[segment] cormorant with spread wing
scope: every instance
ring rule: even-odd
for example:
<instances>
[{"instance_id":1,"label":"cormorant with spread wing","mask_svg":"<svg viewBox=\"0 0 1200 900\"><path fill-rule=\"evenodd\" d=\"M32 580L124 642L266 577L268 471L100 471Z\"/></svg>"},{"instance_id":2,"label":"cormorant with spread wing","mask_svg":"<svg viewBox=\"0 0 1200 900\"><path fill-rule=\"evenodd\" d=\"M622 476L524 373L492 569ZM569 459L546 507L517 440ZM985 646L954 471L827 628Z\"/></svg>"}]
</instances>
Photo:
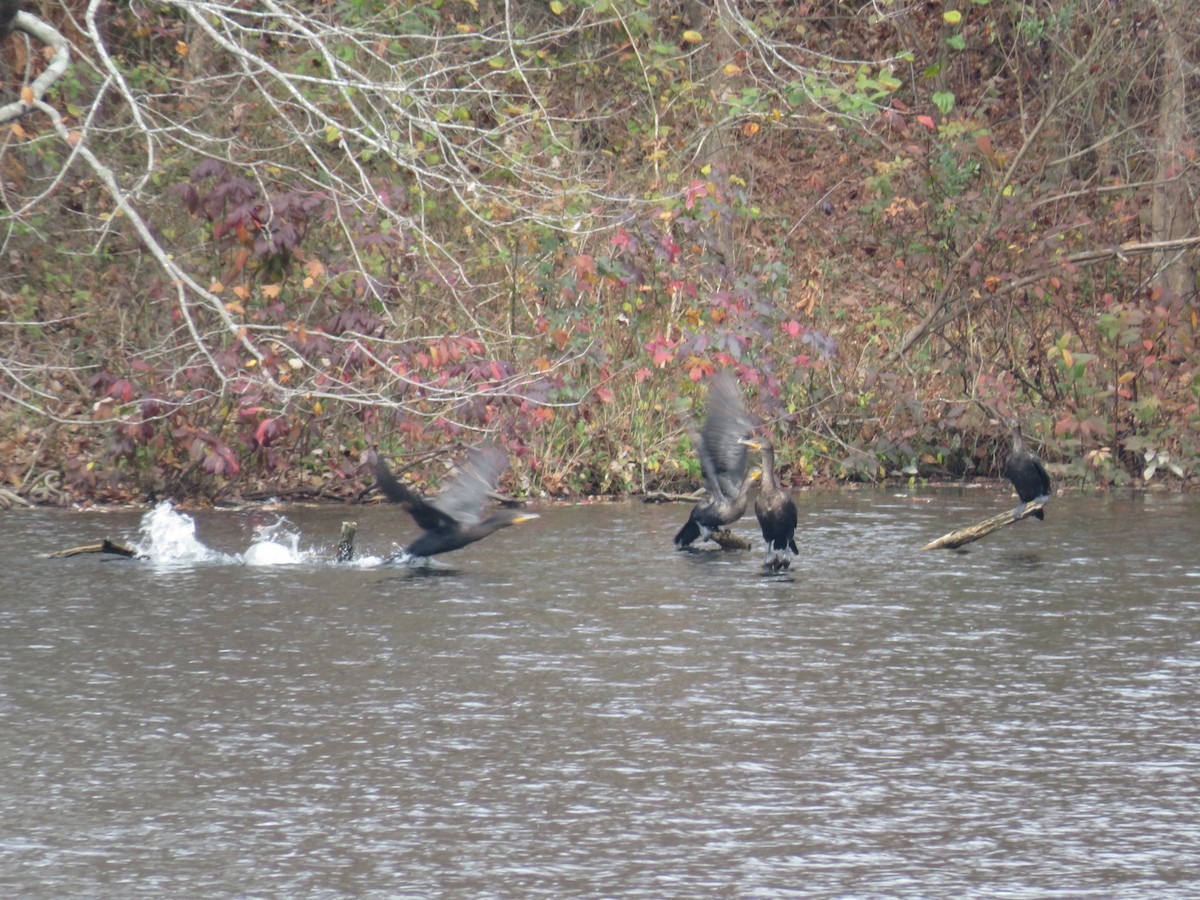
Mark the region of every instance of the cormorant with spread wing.
<instances>
[{"instance_id":1,"label":"cormorant with spread wing","mask_svg":"<svg viewBox=\"0 0 1200 900\"><path fill-rule=\"evenodd\" d=\"M422 535L407 548L408 557L425 558L462 548L500 529L539 517L535 514L520 511L497 509L484 517L484 504L508 463L507 455L495 445L483 445L471 449L465 462L439 495L429 501L414 493L398 480L379 456L375 461L375 473L378 486L388 499L403 506L423 530Z\"/></svg>"},{"instance_id":2,"label":"cormorant with spread wing","mask_svg":"<svg viewBox=\"0 0 1200 900\"><path fill-rule=\"evenodd\" d=\"M789 492L778 483L775 471L773 443L766 436L753 439L743 439L741 443L761 452L762 483L754 505L756 515L768 552L763 567L772 571L777 571L789 568L792 556L799 553L794 537L798 519L795 504Z\"/></svg>"},{"instance_id":3,"label":"cormorant with spread wing","mask_svg":"<svg viewBox=\"0 0 1200 900\"><path fill-rule=\"evenodd\" d=\"M711 539L713 533L740 519L746 510L750 485L758 477L757 473L748 476L746 472L746 446L740 441L750 436L752 426L739 390L731 375L723 370L715 375L710 383L706 419L700 432L692 436L700 460L702 477L710 498L693 508L687 521L674 538L675 547L689 547L694 541Z\"/></svg>"},{"instance_id":4,"label":"cormorant with spread wing","mask_svg":"<svg viewBox=\"0 0 1200 900\"><path fill-rule=\"evenodd\" d=\"M1051 496L1051 480L1039 456L1026 449L1019 423L1013 427L1013 447L1004 469L1004 475L1011 481L1021 501L1014 511L1014 517L1019 517L1024 511L1026 504L1033 501L1044 502ZM1044 520L1044 510L1038 509L1031 514L1040 520Z\"/></svg>"}]
</instances>

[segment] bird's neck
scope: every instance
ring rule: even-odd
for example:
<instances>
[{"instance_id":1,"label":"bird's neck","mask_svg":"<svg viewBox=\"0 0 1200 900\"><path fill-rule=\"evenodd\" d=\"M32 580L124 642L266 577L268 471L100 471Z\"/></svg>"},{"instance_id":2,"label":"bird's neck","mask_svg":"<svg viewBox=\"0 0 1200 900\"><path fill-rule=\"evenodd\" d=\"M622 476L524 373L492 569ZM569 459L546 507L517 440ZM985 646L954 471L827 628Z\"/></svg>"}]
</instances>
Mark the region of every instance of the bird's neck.
<instances>
[{"instance_id":1,"label":"bird's neck","mask_svg":"<svg viewBox=\"0 0 1200 900\"><path fill-rule=\"evenodd\" d=\"M776 482L774 462L773 449L769 448L764 448L762 452L762 473L761 477L762 483L761 489L765 491L770 491L775 489L777 485Z\"/></svg>"}]
</instances>

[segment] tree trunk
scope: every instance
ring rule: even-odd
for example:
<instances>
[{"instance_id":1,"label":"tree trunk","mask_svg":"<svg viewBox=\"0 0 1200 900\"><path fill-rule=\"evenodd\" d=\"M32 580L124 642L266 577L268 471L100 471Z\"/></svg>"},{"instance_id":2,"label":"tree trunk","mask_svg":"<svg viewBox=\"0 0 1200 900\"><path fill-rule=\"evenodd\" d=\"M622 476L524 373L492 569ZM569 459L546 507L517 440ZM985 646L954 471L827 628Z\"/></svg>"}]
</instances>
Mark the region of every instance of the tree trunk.
<instances>
[{"instance_id":1,"label":"tree trunk","mask_svg":"<svg viewBox=\"0 0 1200 900\"><path fill-rule=\"evenodd\" d=\"M1195 233L1196 219L1193 213L1186 152L1188 147L1187 69L1186 46L1180 31L1181 26L1194 20L1190 5L1176 0L1158 0L1157 6L1163 38L1161 61L1162 81L1159 104L1158 168L1152 206L1153 241L1171 241ZM1168 251L1154 256L1155 283L1168 300L1182 301L1188 310L1196 310L1196 268L1193 254L1187 251Z\"/></svg>"},{"instance_id":2,"label":"tree trunk","mask_svg":"<svg viewBox=\"0 0 1200 900\"><path fill-rule=\"evenodd\" d=\"M738 49L732 37L733 26L725 21L730 12L720 0L711 6L696 0L685 0L684 7L686 24L710 38L707 43L708 51L700 57L711 74L708 82L716 103L716 113L710 135L710 149L706 157L725 180L732 174L733 137L729 132L729 127L720 120L719 115L728 107L729 79L724 72L724 67L733 61ZM723 216L717 222L717 250L731 271L736 268L737 258L731 218Z\"/></svg>"}]
</instances>

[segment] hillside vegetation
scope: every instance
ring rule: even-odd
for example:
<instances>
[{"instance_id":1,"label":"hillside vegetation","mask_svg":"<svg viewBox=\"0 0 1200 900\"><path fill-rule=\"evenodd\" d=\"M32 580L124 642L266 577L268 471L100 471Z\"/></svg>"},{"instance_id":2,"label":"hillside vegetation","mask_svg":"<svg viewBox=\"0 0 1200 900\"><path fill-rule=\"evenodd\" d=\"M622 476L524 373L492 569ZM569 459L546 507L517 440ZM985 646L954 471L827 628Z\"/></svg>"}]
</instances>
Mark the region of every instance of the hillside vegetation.
<instances>
[{"instance_id":1,"label":"hillside vegetation","mask_svg":"<svg viewBox=\"0 0 1200 900\"><path fill-rule=\"evenodd\" d=\"M712 371L733 368L791 483L998 476L1012 422L1018 419L1061 485L1200 484L1197 101L1200 30L1182 1L869 3L604 0L345 0L118 3L40 0L15 16L0 61L0 485L35 500L98 500L355 497L369 481L368 449L390 453L418 479L438 477L446 451L483 440L498 440L513 457L510 491L564 497L694 489L700 480L687 432Z\"/></svg>"}]
</instances>

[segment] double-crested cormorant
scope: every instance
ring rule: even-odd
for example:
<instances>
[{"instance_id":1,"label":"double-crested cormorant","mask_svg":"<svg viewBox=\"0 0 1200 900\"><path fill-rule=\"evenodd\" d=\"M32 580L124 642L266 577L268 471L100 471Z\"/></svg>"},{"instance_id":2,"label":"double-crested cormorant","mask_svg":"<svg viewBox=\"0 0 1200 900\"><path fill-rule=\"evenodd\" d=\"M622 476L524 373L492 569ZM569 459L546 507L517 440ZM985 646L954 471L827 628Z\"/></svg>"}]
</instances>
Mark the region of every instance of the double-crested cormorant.
<instances>
[{"instance_id":1,"label":"double-crested cormorant","mask_svg":"<svg viewBox=\"0 0 1200 900\"><path fill-rule=\"evenodd\" d=\"M746 510L750 485L758 475L746 475L746 446L740 442L751 434L751 423L736 383L727 372L721 371L710 382L706 419L700 433L692 436L700 460L702 477L710 498L693 508L687 521L674 538L676 547L687 547L697 540L709 540L714 532L740 519Z\"/></svg>"},{"instance_id":2,"label":"double-crested cormorant","mask_svg":"<svg viewBox=\"0 0 1200 900\"><path fill-rule=\"evenodd\" d=\"M398 481L381 458L376 456L375 473L378 486L388 499L402 505L423 530L423 534L407 548L407 554L414 558L425 558L460 548L479 540L496 530L539 517L533 513L499 509L484 517L483 504L509 462L506 454L492 444L470 449L466 462L436 498L427 500L414 493Z\"/></svg>"},{"instance_id":3,"label":"double-crested cormorant","mask_svg":"<svg viewBox=\"0 0 1200 900\"><path fill-rule=\"evenodd\" d=\"M762 483L754 505L755 512L768 552L763 567L773 571L786 569L790 566L791 556L799 553L794 537L797 524L797 509L789 492L780 485L775 474L773 445L768 437L744 439L740 442L761 452Z\"/></svg>"},{"instance_id":4,"label":"double-crested cormorant","mask_svg":"<svg viewBox=\"0 0 1200 900\"><path fill-rule=\"evenodd\" d=\"M1027 503L1034 501L1047 501L1051 493L1051 483L1049 475L1039 457L1025 448L1020 425L1016 424L1013 430L1013 447L1004 469L1004 475L1011 481L1021 501L1014 511L1014 517L1019 517L1023 512ZM1037 519L1044 520L1044 511L1039 509L1032 513Z\"/></svg>"}]
</instances>

